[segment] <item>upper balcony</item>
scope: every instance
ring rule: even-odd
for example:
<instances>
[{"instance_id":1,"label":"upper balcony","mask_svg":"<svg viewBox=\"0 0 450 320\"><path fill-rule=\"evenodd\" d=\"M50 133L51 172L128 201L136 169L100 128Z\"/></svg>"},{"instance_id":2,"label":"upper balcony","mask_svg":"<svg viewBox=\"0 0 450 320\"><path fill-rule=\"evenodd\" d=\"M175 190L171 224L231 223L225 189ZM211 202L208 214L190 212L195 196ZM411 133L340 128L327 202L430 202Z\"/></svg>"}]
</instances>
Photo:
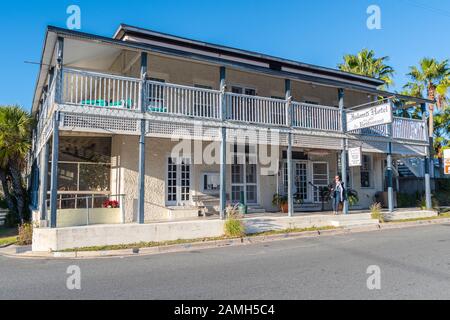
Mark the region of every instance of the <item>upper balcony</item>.
<instances>
[{"instance_id":1,"label":"upper balcony","mask_svg":"<svg viewBox=\"0 0 450 320\"><path fill-rule=\"evenodd\" d=\"M119 110L137 114L145 112L151 115L157 115L172 118L181 117L187 119L212 122L222 122L287 129L326 133L343 134L340 109L334 107L311 104L287 100L233 93L225 91L207 89L132 78L65 68L62 72L61 82L58 86L57 76L51 85L46 99L41 109L37 132L43 133L46 119L50 119L54 108L54 101L61 105L75 106L87 113L100 110L107 113ZM423 121L404 118L395 117L392 127L393 139L422 143L427 141L426 125ZM388 137L388 125L383 125L350 133L354 135Z\"/></svg>"}]
</instances>

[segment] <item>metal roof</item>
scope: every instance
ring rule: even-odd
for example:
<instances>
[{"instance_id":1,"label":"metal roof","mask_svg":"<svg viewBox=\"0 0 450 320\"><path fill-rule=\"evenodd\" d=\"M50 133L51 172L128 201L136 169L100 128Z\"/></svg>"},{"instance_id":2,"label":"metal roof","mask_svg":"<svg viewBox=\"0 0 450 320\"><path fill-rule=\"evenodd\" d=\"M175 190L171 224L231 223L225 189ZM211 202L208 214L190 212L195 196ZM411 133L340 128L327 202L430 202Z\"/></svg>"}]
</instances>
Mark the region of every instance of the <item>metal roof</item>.
<instances>
[{"instance_id":1,"label":"metal roof","mask_svg":"<svg viewBox=\"0 0 450 320\"><path fill-rule=\"evenodd\" d=\"M42 84L47 76L48 65L53 57L56 38L60 37L96 42L138 51L145 51L191 59L239 69L245 71L250 71L294 80L314 83L322 85L352 90L384 96L395 96L403 100L413 101L419 103L434 103L434 101L426 99L401 95L377 89L384 81L327 68L321 67L247 51L191 40L135 27L121 25L113 38L106 37L52 26L48 26L42 52L40 72L36 84L32 110L34 111L41 96ZM167 47L159 45L119 40L128 32L138 32L142 35L149 35L155 37L162 41L174 41L191 46L200 46L209 50L225 51L231 55L236 54L258 61L274 62L298 71L294 72L264 67L219 57L219 58Z\"/></svg>"}]
</instances>

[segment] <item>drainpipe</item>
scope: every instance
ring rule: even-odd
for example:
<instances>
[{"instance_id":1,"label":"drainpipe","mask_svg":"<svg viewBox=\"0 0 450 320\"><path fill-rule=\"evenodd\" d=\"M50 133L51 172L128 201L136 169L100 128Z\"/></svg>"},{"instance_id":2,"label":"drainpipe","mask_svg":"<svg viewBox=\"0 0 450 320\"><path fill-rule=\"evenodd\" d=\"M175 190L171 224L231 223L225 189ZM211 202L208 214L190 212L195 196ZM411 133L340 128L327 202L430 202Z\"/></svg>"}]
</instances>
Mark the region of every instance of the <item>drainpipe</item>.
<instances>
[{"instance_id":1,"label":"drainpipe","mask_svg":"<svg viewBox=\"0 0 450 320\"><path fill-rule=\"evenodd\" d=\"M47 141L41 150L40 159L41 162L40 167L40 178L39 201L39 206L38 204L40 215L40 222L47 220L46 210L47 200L48 178L49 151L49 145Z\"/></svg>"},{"instance_id":2,"label":"drainpipe","mask_svg":"<svg viewBox=\"0 0 450 320\"><path fill-rule=\"evenodd\" d=\"M145 97L146 89L145 82L147 71L147 67L148 61L147 53L143 52L141 54L141 85L140 102L140 106L142 117L140 123L139 153L139 168L138 189L139 193L138 200L138 224L144 224L145 218L145 148L146 126L146 122L145 118L146 108Z\"/></svg>"},{"instance_id":3,"label":"drainpipe","mask_svg":"<svg viewBox=\"0 0 450 320\"><path fill-rule=\"evenodd\" d=\"M220 71L220 97L221 117L222 125L220 129L221 136L220 153L220 219L222 220L226 218L226 173L227 161L226 163L227 155L227 133L226 129L225 122L227 118L227 110L225 93L226 87L226 68L221 66Z\"/></svg>"},{"instance_id":4,"label":"drainpipe","mask_svg":"<svg viewBox=\"0 0 450 320\"><path fill-rule=\"evenodd\" d=\"M53 130L52 151L51 174L51 183L50 206L50 228L57 228L57 208L58 174L59 141L59 135L60 115L59 111L56 111L53 116ZM57 61L57 72L56 102L58 103L62 103L63 70L64 56L64 38L58 36L56 49ZM46 192L45 188L42 192ZM45 208L45 203L43 207ZM46 196L43 198L46 199Z\"/></svg>"},{"instance_id":5,"label":"drainpipe","mask_svg":"<svg viewBox=\"0 0 450 320\"><path fill-rule=\"evenodd\" d=\"M430 172L430 157L432 153L431 152L433 144L432 143L432 138L427 141L429 141L429 145L426 149L426 154L427 154L424 160L424 165L425 173L424 178L425 186L425 190L426 208L428 209L432 209L431 189ZM426 114L427 107L425 103L421 105L422 115L422 119L424 123L424 131L428 133ZM427 133L425 136L428 137Z\"/></svg>"},{"instance_id":6,"label":"drainpipe","mask_svg":"<svg viewBox=\"0 0 450 320\"><path fill-rule=\"evenodd\" d=\"M389 140L388 144L387 163L387 174L388 204L388 208L390 214L394 211L394 204L393 183L393 178L392 157L392 144L393 136L392 123L391 123L387 125L388 132L388 136ZM393 118L393 115L390 116Z\"/></svg>"},{"instance_id":7,"label":"drainpipe","mask_svg":"<svg viewBox=\"0 0 450 320\"><path fill-rule=\"evenodd\" d=\"M348 190L347 179L347 158L348 138L342 139L341 163L342 180L346 189ZM340 88L338 90L338 94L339 108L341 120L341 131L344 135L347 133L346 118L346 113L344 107L344 89ZM343 204L343 214L347 215L349 212L349 203L346 199Z\"/></svg>"},{"instance_id":8,"label":"drainpipe","mask_svg":"<svg viewBox=\"0 0 450 320\"><path fill-rule=\"evenodd\" d=\"M286 108L287 111L286 116L286 124L289 130L288 135L287 163L288 168L287 172L288 178L288 216L293 218L294 212L294 194L293 173L292 148L292 109L291 98L292 100L291 93L291 82L288 78L285 81L285 86Z\"/></svg>"}]
</instances>

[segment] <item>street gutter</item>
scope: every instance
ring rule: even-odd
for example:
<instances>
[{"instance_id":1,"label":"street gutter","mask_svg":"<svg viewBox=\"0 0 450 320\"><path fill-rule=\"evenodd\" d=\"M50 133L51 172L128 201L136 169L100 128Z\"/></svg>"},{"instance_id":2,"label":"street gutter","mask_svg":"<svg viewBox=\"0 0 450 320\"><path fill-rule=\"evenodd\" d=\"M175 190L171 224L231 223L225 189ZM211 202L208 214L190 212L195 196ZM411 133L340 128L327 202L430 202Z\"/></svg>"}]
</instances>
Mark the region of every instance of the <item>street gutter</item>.
<instances>
[{"instance_id":1,"label":"street gutter","mask_svg":"<svg viewBox=\"0 0 450 320\"><path fill-rule=\"evenodd\" d=\"M425 220L406 222L392 222L375 225L367 225L347 227L326 230L308 231L297 233L290 233L270 235L253 236L241 238L189 243L134 249L108 250L106 251L84 251L62 252L24 252L18 247L12 247L0 250L0 256L14 258L37 259L84 259L107 258L118 258L144 256L168 253L188 252L196 250L201 250L234 246L242 246L269 242L276 241L291 240L306 238L315 238L325 236L333 236L350 234L407 228L435 225L450 223L450 218Z\"/></svg>"}]
</instances>

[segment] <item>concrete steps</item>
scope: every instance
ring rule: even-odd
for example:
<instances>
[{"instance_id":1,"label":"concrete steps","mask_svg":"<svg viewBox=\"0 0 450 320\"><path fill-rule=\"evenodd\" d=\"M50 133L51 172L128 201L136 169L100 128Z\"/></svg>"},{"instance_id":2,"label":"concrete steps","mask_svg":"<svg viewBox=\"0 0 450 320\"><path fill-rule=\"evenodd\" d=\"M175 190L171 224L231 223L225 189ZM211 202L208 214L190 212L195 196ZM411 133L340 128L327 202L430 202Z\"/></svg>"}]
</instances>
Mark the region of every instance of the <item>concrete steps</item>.
<instances>
[{"instance_id":1,"label":"concrete steps","mask_svg":"<svg viewBox=\"0 0 450 320\"><path fill-rule=\"evenodd\" d=\"M266 213L266 211L263 207L259 206L248 206L247 213L248 211L248 214L262 213Z\"/></svg>"},{"instance_id":2,"label":"concrete steps","mask_svg":"<svg viewBox=\"0 0 450 320\"><path fill-rule=\"evenodd\" d=\"M188 208L169 208L167 212L168 218L170 220L188 218L194 218L199 217L199 210L200 209L196 208L186 207Z\"/></svg>"},{"instance_id":3,"label":"concrete steps","mask_svg":"<svg viewBox=\"0 0 450 320\"><path fill-rule=\"evenodd\" d=\"M321 211L322 207L322 205L321 204L309 203L303 203L305 204L298 205L294 205L294 211L297 212L317 212Z\"/></svg>"}]
</instances>

